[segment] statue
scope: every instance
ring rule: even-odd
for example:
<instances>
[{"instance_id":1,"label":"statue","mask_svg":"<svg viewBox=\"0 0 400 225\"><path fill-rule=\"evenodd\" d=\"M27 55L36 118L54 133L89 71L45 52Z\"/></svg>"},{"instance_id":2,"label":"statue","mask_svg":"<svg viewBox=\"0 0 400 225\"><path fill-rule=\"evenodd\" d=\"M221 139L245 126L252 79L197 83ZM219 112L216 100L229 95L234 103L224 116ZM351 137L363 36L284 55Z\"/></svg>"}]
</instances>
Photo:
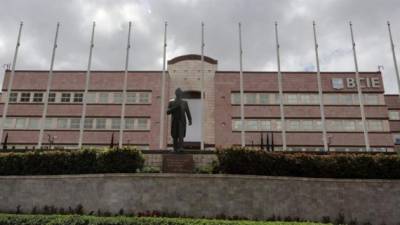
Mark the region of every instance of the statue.
<instances>
[{"instance_id":1,"label":"statue","mask_svg":"<svg viewBox=\"0 0 400 225\"><path fill-rule=\"evenodd\" d=\"M183 91L178 87L175 92L176 98L170 101L168 106L167 115L171 114L171 135L173 139L173 147L175 152L179 151L183 149L184 138L186 134L186 116L190 125L192 125L192 120L189 108L188 103L182 99L183 95Z\"/></svg>"}]
</instances>

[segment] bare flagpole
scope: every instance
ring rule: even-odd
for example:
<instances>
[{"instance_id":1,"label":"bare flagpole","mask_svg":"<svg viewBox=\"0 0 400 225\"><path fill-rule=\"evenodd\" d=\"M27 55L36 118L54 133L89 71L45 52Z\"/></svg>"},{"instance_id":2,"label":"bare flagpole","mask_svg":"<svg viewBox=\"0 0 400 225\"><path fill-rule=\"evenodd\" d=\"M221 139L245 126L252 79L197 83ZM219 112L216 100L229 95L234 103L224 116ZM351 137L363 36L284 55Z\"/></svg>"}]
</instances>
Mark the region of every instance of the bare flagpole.
<instances>
[{"instance_id":1,"label":"bare flagpole","mask_svg":"<svg viewBox=\"0 0 400 225\"><path fill-rule=\"evenodd\" d=\"M365 114L364 107L364 101L361 88L360 82L358 65L356 51L354 38L352 26L352 22L350 21L349 23L351 36L353 55L354 59L355 71L356 83L357 87L358 97L360 105L360 107L362 122L366 151L370 151L370 147L368 135L368 131Z\"/></svg>"},{"instance_id":2,"label":"bare flagpole","mask_svg":"<svg viewBox=\"0 0 400 225\"><path fill-rule=\"evenodd\" d=\"M166 43L167 35L167 22L165 22L164 38L163 51L163 64L161 90L161 100L160 119L160 131L159 144L159 148L162 149L164 148L164 134L165 106L165 84L166 80L165 76L166 66L166 55L167 41Z\"/></svg>"},{"instance_id":3,"label":"bare flagpole","mask_svg":"<svg viewBox=\"0 0 400 225\"><path fill-rule=\"evenodd\" d=\"M321 122L322 128L323 140L324 150L327 151L328 151L328 147L327 134L326 124L324 110L323 96L321 80L320 69L319 59L318 46L316 31L316 25L314 20L313 23L313 32L314 36L315 52L316 58L317 76L318 90L319 96L320 108Z\"/></svg>"},{"instance_id":4,"label":"bare flagpole","mask_svg":"<svg viewBox=\"0 0 400 225\"><path fill-rule=\"evenodd\" d=\"M238 25L239 27L239 53L240 71L240 107L241 125L241 146L244 147L245 145L245 129L244 110L244 102L243 83L243 79L242 60L243 53L242 46L241 28L241 24L240 21Z\"/></svg>"},{"instance_id":5,"label":"bare flagpole","mask_svg":"<svg viewBox=\"0 0 400 225\"><path fill-rule=\"evenodd\" d=\"M78 146L79 150L82 146L84 129L84 126L86 114L86 109L88 96L88 92L90 80L91 66L92 58L92 54L94 46L94 38L95 26L95 22L93 22L92 28L91 39L90 43L89 54L87 70L85 78L86 78L85 84L85 88L84 92L83 99L82 113L80 123L80 130Z\"/></svg>"},{"instance_id":6,"label":"bare flagpole","mask_svg":"<svg viewBox=\"0 0 400 225\"><path fill-rule=\"evenodd\" d=\"M20 45L20 40L22 31L23 23L24 22L20 22L20 24L18 34L17 41L15 49L13 61L12 66L11 74L10 74L8 83L7 92L5 95L5 101L3 110L1 123L0 130L0 135L1 141L3 138L3 134L5 122L8 110L10 94L11 94L12 87L15 74L15 69L17 60L18 52Z\"/></svg>"},{"instance_id":7,"label":"bare flagpole","mask_svg":"<svg viewBox=\"0 0 400 225\"><path fill-rule=\"evenodd\" d=\"M394 65L397 81L398 85L399 95L400 98L400 79L398 67L396 56L395 50L395 46L393 41L392 36L390 24L389 20L387 23L388 27L388 29L391 45L392 54Z\"/></svg>"},{"instance_id":8,"label":"bare flagpole","mask_svg":"<svg viewBox=\"0 0 400 225\"><path fill-rule=\"evenodd\" d=\"M125 125L125 113L127 94L127 83L128 75L129 59L129 55L131 46L130 42L131 36L131 28L132 24L130 20L129 22L128 29L128 35L126 51L125 66L124 76L123 87L122 100L121 117L119 133L119 148L122 148L123 146L123 133Z\"/></svg>"},{"instance_id":9,"label":"bare flagpole","mask_svg":"<svg viewBox=\"0 0 400 225\"><path fill-rule=\"evenodd\" d=\"M276 41L277 59L278 79L279 98L280 104L280 113L281 121L282 141L282 150L286 151L287 147L286 140L286 127L284 109L284 99L283 92L282 77L280 63L280 50L279 52L280 47L278 37L278 24L279 23L275 22L275 33Z\"/></svg>"},{"instance_id":10,"label":"bare flagpole","mask_svg":"<svg viewBox=\"0 0 400 225\"><path fill-rule=\"evenodd\" d=\"M206 109L205 111L204 96L204 46L205 48L204 39L204 24L202 21L201 26L201 89L201 107L202 105L201 117L202 121L201 122L201 150L204 150L204 133L205 115Z\"/></svg>"},{"instance_id":11,"label":"bare flagpole","mask_svg":"<svg viewBox=\"0 0 400 225\"><path fill-rule=\"evenodd\" d=\"M40 122L40 127L39 138L37 146L38 150L42 147L43 137L47 113L48 103L48 98L50 91L53 75L53 70L55 58L59 30L60 24L58 21L56 28L56 30L52 52L50 67L47 84L46 91L45 95L43 96L44 98L44 104L41 121Z\"/></svg>"}]
</instances>

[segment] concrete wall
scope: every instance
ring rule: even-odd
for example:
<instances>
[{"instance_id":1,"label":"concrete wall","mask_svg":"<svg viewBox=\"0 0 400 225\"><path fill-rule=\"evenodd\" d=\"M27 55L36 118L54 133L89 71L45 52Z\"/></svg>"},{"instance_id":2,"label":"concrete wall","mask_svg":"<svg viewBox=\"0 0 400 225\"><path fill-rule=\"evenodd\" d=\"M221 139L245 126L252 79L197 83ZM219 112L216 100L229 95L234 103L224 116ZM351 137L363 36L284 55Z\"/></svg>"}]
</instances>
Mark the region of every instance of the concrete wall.
<instances>
[{"instance_id":1,"label":"concrete wall","mask_svg":"<svg viewBox=\"0 0 400 225\"><path fill-rule=\"evenodd\" d=\"M288 216L312 220L320 220L324 216L328 216L333 220L342 212L346 219L357 219L358 223L370 222L374 224L398 224L400 220L400 181L382 180L346 180L245 176L226 175L144 174L107 174L105 175L47 176L18 176L0 177L0 211L14 211L19 204L23 212L30 212L34 206L41 207L45 205L66 208L82 204L86 212L99 210L117 213L122 207L126 213L157 210L163 212L176 212L182 215L197 217L213 217L223 214L230 217L237 216L253 219L264 219L274 215L284 217Z\"/></svg>"}]
</instances>

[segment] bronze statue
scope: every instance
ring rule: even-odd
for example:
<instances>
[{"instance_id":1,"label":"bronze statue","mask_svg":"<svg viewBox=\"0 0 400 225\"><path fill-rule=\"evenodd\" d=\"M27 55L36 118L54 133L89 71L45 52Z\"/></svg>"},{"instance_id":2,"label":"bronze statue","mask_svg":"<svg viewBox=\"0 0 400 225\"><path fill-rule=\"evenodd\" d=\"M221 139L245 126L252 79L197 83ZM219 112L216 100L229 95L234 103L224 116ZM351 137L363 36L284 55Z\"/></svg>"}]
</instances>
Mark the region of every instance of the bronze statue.
<instances>
[{"instance_id":1,"label":"bronze statue","mask_svg":"<svg viewBox=\"0 0 400 225\"><path fill-rule=\"evenodd\" d=\"M167 115L171 114L171 135L173 139L173 145L174 151L178 151L183 150L183 145L184 141L183 141L186 134L186 116L190 125L192 125L192 120L189 108L188 103L182 99L183 95L183 91L178 87L175 92L176 98L170 101L168 106Z\"/></svg>"}]
</instances>

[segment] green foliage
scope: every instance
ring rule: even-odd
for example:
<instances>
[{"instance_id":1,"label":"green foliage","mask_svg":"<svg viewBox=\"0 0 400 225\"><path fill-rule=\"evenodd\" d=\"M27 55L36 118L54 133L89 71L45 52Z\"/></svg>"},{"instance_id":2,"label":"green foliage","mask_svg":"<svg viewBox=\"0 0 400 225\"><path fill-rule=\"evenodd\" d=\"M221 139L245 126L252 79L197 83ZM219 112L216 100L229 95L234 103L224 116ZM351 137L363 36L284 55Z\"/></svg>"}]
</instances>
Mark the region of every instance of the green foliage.
<instances>
[{"instance_id":1,"label":"green foliage","mask_svg":"<svg viewBox=\"0 0 400 225\"><path fill-rule=\"evenodd\" d=\"M318 225L318 223L302 222L269 222L255 221L233 220L219 220L197 219L180 218L144 217L126 217L122 216L114 217L100 217L90 216L68 215L22 215L0 214L0 224L5 225L22 225L20 224L29 225L292 225Z\"/></svg>"},{"instance_id":2,"label":"green foliage","mask_svg":"<svg viewBox=\"0 0 400 225\"><path fill-rule=\"evenodd\" d=\"M219 161L219 173L236 174L265 175L270 176L292 176L305 177L328 178L349 178L372 179L400 179L400 156L396 155L372 154L329 154L325 155L297 153L268 152L243 148L234 148L218 150L217 154Z\"/></svg>"},{"instance_id":3,"label":"green foliage","mask_svg":"<svg viewBox=\"0 0 400 225\"><path fill-rule=\"evenodd\" d=\"M108 173L134 173L137 169L141 169L143 167L144 159L140 151L126 148L127 149L112 149L100 151L92 149L87 149L72 151L62 151L58 150L46 151L41 151L14 153L0 153L0 175L45 175L68 174Z\"/></svg>"}]
</instances>

